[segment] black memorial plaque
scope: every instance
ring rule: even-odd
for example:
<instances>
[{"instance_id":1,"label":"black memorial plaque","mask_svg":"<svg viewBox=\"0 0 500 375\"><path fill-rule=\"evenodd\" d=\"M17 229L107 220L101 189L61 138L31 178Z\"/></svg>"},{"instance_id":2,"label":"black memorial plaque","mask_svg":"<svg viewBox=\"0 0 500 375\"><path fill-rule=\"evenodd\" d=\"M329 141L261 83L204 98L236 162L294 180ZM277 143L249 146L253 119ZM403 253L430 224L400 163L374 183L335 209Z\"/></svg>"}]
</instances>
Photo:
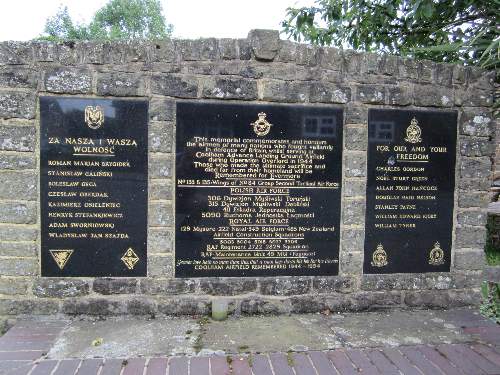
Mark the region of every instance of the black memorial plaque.
<instances>
[{"instance_id":1,"label":"black memorial plaque","mask_svg":"<svg viewBox=\"0 0 500 375\"><path fill-rule=\"evenodd\" d=\"M342 145L342 110L329 107L269 105L216 104L186 102L177 104L176 165L176 277L303 275L337 275L338 263Z\"/></svg>"},{"instance_id":2,"label":"black memorial plaque","mask_svg":"<svg viewBox=\"0 0 500 375\"><path fill-rule=\"evenodd\" d=\"M147 134L148 112L147 102L142 100L120 100L55 97L40 97L41 127L40 146L41 264L42 276L145 276L147 271L147 181L148 177L147 150L148 141Z\"/></svg>"},{"instance_id":3,"label":"black memorial plaque","mask_svg":"<svg viewBox=\"0 0 500 375\"><path fill-rule=\"evenodd\" d=\"M364 254L364 272L369 274L386 273L416 273L449 271L452 242L456 150L457 126L457 112L392 110L370 110L368 124L369 131L366 220Z\"/></svg>"}]
</instances>

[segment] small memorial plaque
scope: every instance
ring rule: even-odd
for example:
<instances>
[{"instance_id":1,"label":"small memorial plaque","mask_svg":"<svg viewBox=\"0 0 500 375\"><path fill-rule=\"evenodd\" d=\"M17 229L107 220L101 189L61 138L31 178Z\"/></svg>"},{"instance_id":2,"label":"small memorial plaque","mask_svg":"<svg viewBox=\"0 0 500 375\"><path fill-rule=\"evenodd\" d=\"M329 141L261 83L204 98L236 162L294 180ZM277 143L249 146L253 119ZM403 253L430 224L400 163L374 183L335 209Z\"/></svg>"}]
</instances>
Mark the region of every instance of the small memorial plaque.
<instances>
[{"instance_id":1,"label":"small memorial plaque","mask_svg":"<svg viewBox=\"0 0 500 375\"><path fill-rule=\"evenodd\" d=\"M369 274L378 273L404 273L437 272L449 271L452 241L457 129L457 112L389 110L370 110L368 125L369 133L366 220L364 256L364 272Z\"/></svg>"},{"instance_id":2,"label":"small memorial plaque","mask_svg":"<svg viewBox=\"0 0 500 375\"><path fill-rule=\"evenodd\" d=\"M40 146L41 264L42 276L145 276L147 268L146 240L147 236L147 134L148 112L147 102L140 100L119 100L52 97L40 97L41 127Z\"/></svg>"},{"instance_id":3,"label":"small memorial plaque","mask_svg":"<svg viewBox=\"0 0 500 375\"><path fill-rule=\"evenodd\" d=\"M342 168L342 111L333 107L197 103L177 103L176 164L176 259L175 270L177 277L305 275L336 275L338 271L341 172Z\"/></svg>"}]
</instances>

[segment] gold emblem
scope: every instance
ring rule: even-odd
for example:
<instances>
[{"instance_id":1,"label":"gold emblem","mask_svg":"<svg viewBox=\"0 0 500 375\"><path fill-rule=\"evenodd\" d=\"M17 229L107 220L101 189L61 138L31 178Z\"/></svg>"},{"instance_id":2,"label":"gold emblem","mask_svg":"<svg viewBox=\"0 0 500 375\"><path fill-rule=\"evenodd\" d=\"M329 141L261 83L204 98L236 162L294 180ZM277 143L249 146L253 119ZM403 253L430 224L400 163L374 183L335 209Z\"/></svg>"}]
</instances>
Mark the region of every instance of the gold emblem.
<instances>
[{"instance_id":1,"label":"gold emblem","mask_svg":"<svg viewBox=\"0 0 500 375\"><path fill-rule=\"evenodd\" d=\"M377 245L377 249L373 252L371 265L374 267L382 267L387 265L388 263L387 258L387 254L382 245L382 244Z\"/></svg>"},{"instance_id":2,"label":"gold emblem","mask_svg":"<svg viewBox=\"0 0 500 375\"><path fill-rule=\"evenodd\" d=\"M409 142L410 143L418 143L422 141L421 137L422 131L421 133L421 129L418 125L418 120L414 117L406 130L406 136L405 141Z\"/></svg>"},{"instance_id":3,"label":"gold emblem","mask_svg":"<svg viewBox=\"0 0 500 375\"><path fill-rule=\"evenodd\" d=\"M266 113L260 112L262 113L258 113L258 120L250 124L253 128L254 132L259 136L264 136L268 134L272 125L272 124L268 122L265 118L266 118Z\"/></svg>"},{"instance_id":4,"label":"gold emblem","mask_svg":"<svg viewBox=\"0 0 500 375\"><path fill-rule=\"evenodd\" d=\"M73 250L59 249L61 250L49 250L51 254L51 255L58 266L61 270L64 268L67 263L73 252Z\"/></svg>"},{"instance_id":5,"label":"gold emblem","mask_svg":"<svg viewBox=\"0 0 500 375\"><path fill-rule=\"evenodd\" d=\"M439 242L436 242L431 250L429 254L429 264L432 265L440 265L444 264L444 252L440 247L440 246Z\"/></svg>"},{"instance_id":6,"label":"gold emblem","mask_svg":"<svg viewBox=\"0 0 500 375\"><path fill-rule=\"evenodd\" d=\"M86 106L85 109L85 121L89 128L93 129L97 129L103 125L104 121L104 112L102 107L98 106Z\"/></svg>"},{"instance_id":7,"label":"gold emblem","mask_svg":"<svg viewBox=\"0 0 500 375\"><path fill-rule=\"evenodd\" d=\"M123 255L121 259L130 271L131 270L132 270L137 262L139 261L139 258L132 248L128 248L124 255Z\"/></svg>"}]
</instances>

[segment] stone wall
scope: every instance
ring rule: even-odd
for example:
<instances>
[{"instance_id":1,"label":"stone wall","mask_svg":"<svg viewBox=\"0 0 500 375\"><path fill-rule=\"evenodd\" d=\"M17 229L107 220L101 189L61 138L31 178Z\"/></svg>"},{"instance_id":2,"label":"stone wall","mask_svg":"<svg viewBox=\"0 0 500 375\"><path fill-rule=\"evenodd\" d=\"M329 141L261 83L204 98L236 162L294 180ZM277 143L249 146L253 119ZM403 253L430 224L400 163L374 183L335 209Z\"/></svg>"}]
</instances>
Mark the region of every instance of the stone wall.
<instances>
[{"instance_id":1,"label":"stone wall","mask_svg":"<svg viewBox=\"0 0 500 375\"><path fill-rule=\"evenodd\" d=\"M234 312L243 314L357 310L385 307L443 307L477 303L484 264L485 225L491 174L495 127L490 113L493 75L472 68L327 48L319 48L280 40L276 31L252 31L247 39L215 39L144 42L87 43L3 42L0 46L0 315L33 314L88 314L93 315L136 314L153 316L159 314L204 314L209 312L212 298L226 295ZM340 263L340 275L333 277L304 277L173 279L173 178L175 118L175 103L184 99L323 104L335 104L344 107L344 166ZM39 251L39 122L38 99L39 95L72 95L88 97L143 97L149 99L149 179L148 277L130 279L40 278ZM367 145L367 112L369 108L458 109L459 132L456 173L455 229L451 273L362 275Z\"/></svg>"}]
</instances>

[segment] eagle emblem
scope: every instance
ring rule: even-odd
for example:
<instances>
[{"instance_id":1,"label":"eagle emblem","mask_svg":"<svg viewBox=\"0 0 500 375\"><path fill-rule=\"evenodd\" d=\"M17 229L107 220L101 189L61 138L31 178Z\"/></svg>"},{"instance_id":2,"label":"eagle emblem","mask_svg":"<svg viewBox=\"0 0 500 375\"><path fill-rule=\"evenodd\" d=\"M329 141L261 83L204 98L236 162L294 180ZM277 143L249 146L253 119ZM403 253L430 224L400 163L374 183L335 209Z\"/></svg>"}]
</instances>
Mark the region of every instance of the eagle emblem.
<instances>
[{"instance_id":1,"label":"eagle emblem","mask_svg":"<svg viewBox=\"0 0 500 375\"><path fill-rule=\"evenodd\" d=\"M103 125L104 121L104 112L102 107L100 106L86 106L85 109L85 121L88 127L95 130L99 128Z\"/></svg>"}]
</instances>

